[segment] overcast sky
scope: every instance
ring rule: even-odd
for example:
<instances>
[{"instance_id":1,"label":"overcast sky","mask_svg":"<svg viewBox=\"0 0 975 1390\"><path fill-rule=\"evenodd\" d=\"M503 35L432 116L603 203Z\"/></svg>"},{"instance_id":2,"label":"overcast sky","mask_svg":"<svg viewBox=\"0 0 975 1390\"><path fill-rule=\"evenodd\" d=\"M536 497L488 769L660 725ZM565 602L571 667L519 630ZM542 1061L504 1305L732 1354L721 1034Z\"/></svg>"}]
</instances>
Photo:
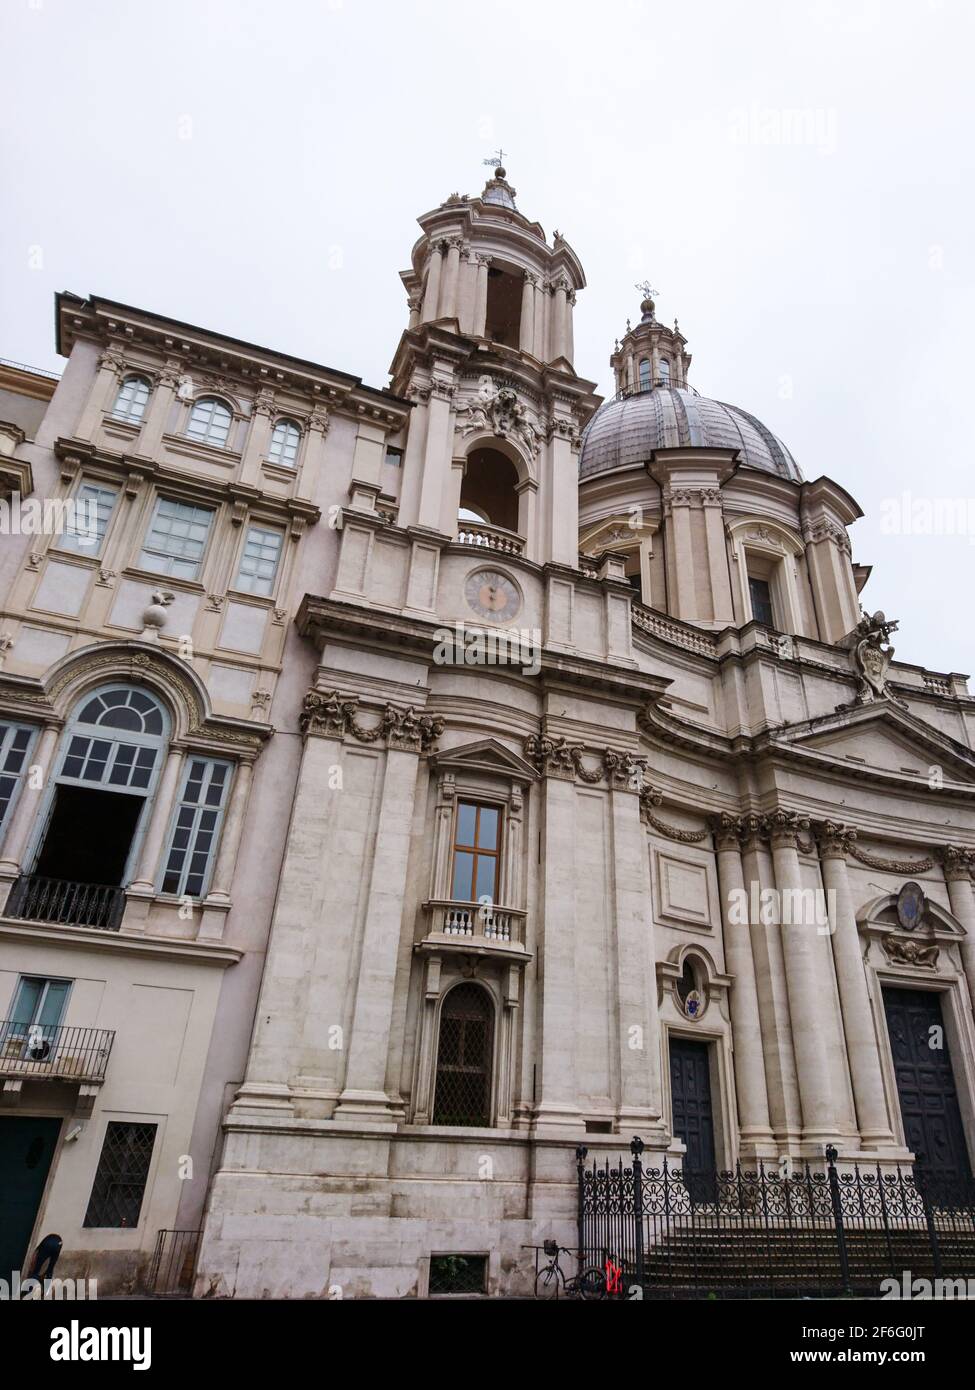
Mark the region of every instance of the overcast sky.
<instances>
[{"instance_id":1,"label":"overcast sky","mask_svg":"<svg viewBox=\"0 0 975 1390\"><path fill-rule=\"evenodd\" d=\"M382 386L407 310L397 272L408 265L418 216L455 191L477 193L487 172L481 163L500 143L520 210L571 241L589 278L576 310L576 369L610 391L609 353L628 316L638 318L637 280L656 286L658 318L679 321L694 357L690 380L704 393L749 409L785 440L809 479L827 473L853 492L867 515L852 529L856 560L875 566L863 603L900 619L897 656L939 670L975 670L970 610L975 553L975 483L972 479L971 330L975 307L972 60L975 8L964 0L737 0L607 0L595 5L539 0L0 0L5 57L0 356L55 370L53 292L97 293L335 367ZM892 534L892 505L907 493L912 502L965 502L973 514L964 535Z\"/></svg>"}]
</instances>

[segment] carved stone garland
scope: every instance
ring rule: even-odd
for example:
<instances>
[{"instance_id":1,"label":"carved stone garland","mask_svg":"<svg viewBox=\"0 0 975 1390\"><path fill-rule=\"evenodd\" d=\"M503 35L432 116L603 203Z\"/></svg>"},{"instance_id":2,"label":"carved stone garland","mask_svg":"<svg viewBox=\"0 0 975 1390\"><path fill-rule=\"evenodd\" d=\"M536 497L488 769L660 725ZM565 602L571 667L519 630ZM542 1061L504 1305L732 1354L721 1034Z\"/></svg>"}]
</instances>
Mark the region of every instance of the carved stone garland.
<instances>
[{"instance_id":1,"label":"carved stone garland","mask_svg":"<svg viewBox=\"0 0 975 1390\"><path fill-rule=\"evenodd\" d=\"M654 809L663 802L662 792L648 784L640 789L640 807L642 819L654 829L668 838L681 843L699 843L711 833L709 826L699 831L693 831L680 828L660 820L654 813Z\"/></svg>"},{"instance_id":2,"label":"carved stone garland","mask_svg":"<svg viewBox=\"0 0 975 1390\"><path fill-rule=\"evenodd\" d=\"M416 713L413 706L401 711L388 702L377 723L370 727L361 726L357 719L359 701L357 696L343 696L336 690L325 693L313 690L304 697L299 723L301 733L341 738L348 735L365 744L385 740L389 747L425 753L430 752L446 727L442 717Z\"/></svg>"},{"instance_id":3,"label":"carved stone garland","mask_svg":"<svg viewBox=\"0 0 975 1390\"><path fill-rule=\"evenodd\" d=\"M635 790L640 787L646 766L646 759L636 757L630 753L606 747L598 753L599 762L596 768L587 768L583 760L585 753L583 745L570 745L564 737L553 739L546 736L529 735L523 743L525 756L543 776L551 775L571 778L577 775L585 784L594 785L605 779L612 786L628 786Z\"/></svg>"}]
</instances>

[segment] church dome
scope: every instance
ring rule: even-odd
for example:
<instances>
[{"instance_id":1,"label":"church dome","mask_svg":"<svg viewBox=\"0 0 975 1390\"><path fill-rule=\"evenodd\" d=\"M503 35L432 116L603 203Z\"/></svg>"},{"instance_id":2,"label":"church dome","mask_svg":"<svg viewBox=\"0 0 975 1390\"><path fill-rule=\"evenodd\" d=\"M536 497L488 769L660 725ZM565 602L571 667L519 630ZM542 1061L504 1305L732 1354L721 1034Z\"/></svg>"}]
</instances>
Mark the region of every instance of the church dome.
<instances>
[{"instance_id":1,"label":"church dome","mask_svg":"<svg viewBox=\"0 0 975 1390\"><path fill-rule=\"evenodd\" d=\"M624 392L598 409L583 433L579 475L583 479L621 467L647 462L653 450L676 447L738 449L741 465L794 481L802 481L802 474L788 449L764 424L740 408L704 397L689 387L658 384L649 389Z\"/></svg>"}]
</instances>

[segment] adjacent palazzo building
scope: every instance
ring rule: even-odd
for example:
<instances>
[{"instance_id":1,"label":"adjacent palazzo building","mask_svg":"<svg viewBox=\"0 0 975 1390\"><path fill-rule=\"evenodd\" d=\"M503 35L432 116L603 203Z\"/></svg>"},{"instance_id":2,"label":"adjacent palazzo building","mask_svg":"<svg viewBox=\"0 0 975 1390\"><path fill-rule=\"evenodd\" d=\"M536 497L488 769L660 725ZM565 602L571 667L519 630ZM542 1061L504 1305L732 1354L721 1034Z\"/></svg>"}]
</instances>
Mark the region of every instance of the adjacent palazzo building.
<instances>
[{"instance_id":1,"label":"adjacent palazzo building","mask_svg":"<svg viewBox=\"0 0 975 1390\"><path fill-rule=\"evenodd\" d=\"M23 1199L23 1243L53 1226L86 1269L143 1268L162 1230L202 1230L195 1285L201 1297L424 1296L458 1266L488 1293L527 1291L534 1265L524 1246L551 1236L574 1243L576 1146L616 1155L633 1134L690 1172L820 1159L830 1143L848 1160L929 1168L967 1180L975 1147L974 705L963 677L896 662L890 621L859 606L869 568L854 562L848 530L861 511L839 482L805 473L756 417L695 390L686 338L659 322L649 294L611 354L617 394L604 404L574 369L573 314L585 275L572 246L523 215L500 167L478 198L454 195L425 216L403 280L409 315L384 392L346 375L101 300L58 300L67 370L33 439L10 440L41 498L95 489L100 529L95 554L62 537L15 540L4 606L2 696L14 787L3 827L4 1128ZM60 1027L100 1030L99 1075L71 1076ZM42 1157L21 1174L29 1142Z\"/></svg>"}]
</instances>

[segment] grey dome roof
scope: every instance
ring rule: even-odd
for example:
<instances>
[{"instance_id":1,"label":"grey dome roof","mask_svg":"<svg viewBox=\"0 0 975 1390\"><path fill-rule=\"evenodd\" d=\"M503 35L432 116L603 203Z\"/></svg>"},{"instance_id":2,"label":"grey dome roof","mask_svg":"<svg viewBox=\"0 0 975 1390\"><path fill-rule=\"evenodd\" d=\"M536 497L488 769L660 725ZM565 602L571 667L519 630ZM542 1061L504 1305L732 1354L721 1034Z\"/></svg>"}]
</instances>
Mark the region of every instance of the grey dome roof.
<instances>
[{"instance_id":1,"label":"grey dome roof","mask_svg":"<svg viewBox=\"0 0 975 1390\"><path fill-rule=\"evenodd\" d=\"M759 420L737 407L706 398L686 387L656 386L604 403L589 422L583 434L579 474L582 479L620 467L646 462L653 450L676 447L739 449L741 466L761 470L792 481L802 481L803 476L788 449Z\"/></svg>"}]
</instances>

